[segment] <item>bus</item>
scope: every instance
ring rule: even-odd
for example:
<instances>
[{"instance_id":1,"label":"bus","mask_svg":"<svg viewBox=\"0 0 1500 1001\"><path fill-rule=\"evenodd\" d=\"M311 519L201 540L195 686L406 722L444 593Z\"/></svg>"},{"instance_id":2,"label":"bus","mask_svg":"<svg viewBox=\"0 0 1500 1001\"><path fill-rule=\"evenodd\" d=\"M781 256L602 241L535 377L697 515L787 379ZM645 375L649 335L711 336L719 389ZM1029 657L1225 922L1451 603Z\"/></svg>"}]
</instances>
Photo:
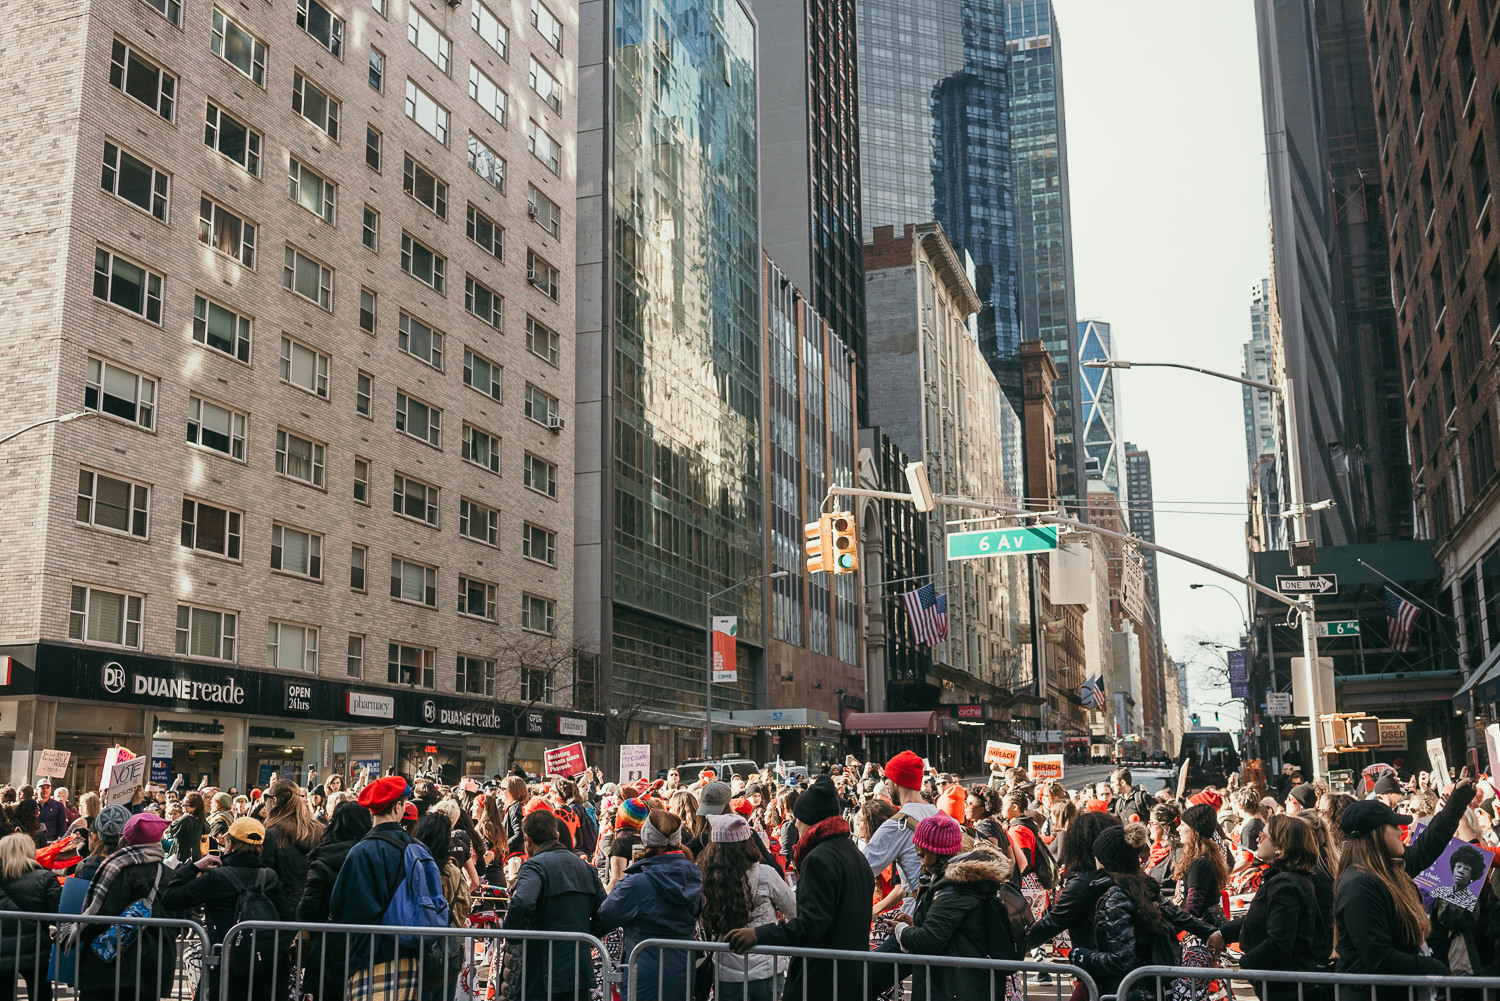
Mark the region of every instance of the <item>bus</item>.
<instances>
[{"instance_id":1,"label":"bus","mask_svg":"<svg viewBox=\"0 0 1500 1001\"><path fill-rule=\"evenodd\" d=\"M1183 735L1179 754L1176 764L1179 769L1185 760L1188 765L1188 788L1200 788L1211 785L1221 787L1226 784L1229 775L1238 772L1240 765L1240 758L1230 734L1218 729L1196 728Z\"/></svg>"}]
</instances>

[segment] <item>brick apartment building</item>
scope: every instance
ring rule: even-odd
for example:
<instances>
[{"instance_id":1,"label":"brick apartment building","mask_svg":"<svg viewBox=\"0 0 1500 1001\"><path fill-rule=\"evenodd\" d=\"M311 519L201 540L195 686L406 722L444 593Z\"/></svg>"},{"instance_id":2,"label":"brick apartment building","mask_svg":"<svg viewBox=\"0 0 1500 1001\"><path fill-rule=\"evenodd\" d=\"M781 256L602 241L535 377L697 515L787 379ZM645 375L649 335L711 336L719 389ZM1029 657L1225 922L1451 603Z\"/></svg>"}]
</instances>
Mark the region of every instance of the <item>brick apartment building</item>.
<instances>
[{"instance_id":1,"label":"brick apartment building","mask_svg":"<svg viewBox=\"0 0 1500 1001\"><path fill-rule=\"evenodd\" d=\"M35 428L0 447L9 487L0 523L0 655L0 778L25 782L43 747L74 751L70 786L96 785L104 749L118 742L144 754L153 738L174 743L170 771L242 788L281 775L362 767L492 773L514 758L539 764L544 745L603 739L600 720L557 708L593 698L573 677L571 647L573 308L577 8L564 0L345 0L253 5L171 0L98 0L15 17L0 33L6 175L40 182L0 208L0 310L14 321L0 355L11 412L0 434L75 410L98 418Z\"/></svg>"}]
</instances>

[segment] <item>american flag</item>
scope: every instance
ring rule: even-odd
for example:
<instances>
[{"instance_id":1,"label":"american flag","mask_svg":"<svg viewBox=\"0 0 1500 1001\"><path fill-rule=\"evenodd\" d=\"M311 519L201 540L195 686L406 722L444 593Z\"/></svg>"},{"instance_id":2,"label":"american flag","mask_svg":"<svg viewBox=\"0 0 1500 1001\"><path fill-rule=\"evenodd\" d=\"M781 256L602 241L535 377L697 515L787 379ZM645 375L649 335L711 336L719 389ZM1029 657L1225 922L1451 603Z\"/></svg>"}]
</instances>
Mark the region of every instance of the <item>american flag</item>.
<instances>
[{"instance_id":1,"label":"american flag","mask_svg":"<svg viewBox=\"0 0 1500 1001\"><path fill-rule=\"evenodd\" d=\"M929 583L903 595L904 604L911 620L914 639L918 642L931 646L947 640L949 632L946 595L938 596L933 584Z\"/></svg>"},{"instance_id":2,"label":"american flag","mask_svg":"<svg viewBox=\"0 0 1500 1001\"><path fill-rule=\"evenodd\" d=\"M1395 651L1403 653L1409 652L1411 647L1411 631L1419 611L1417 606L1401 597L1387 586L1384 590L1387 615L1389 641Z\"/></svg>"},{"instance_id":3,"label":"american flag","mask_svg":"<svg viewBox=\"0 0 1500 1001\"><path fill-rule=\"evenodd\" d=\"M1089 680L1080 688L1079 695L1084 706L1097 709L1102 709L1104 705L1104 694L1101 674Z\"/></svg>"}]
</instances>

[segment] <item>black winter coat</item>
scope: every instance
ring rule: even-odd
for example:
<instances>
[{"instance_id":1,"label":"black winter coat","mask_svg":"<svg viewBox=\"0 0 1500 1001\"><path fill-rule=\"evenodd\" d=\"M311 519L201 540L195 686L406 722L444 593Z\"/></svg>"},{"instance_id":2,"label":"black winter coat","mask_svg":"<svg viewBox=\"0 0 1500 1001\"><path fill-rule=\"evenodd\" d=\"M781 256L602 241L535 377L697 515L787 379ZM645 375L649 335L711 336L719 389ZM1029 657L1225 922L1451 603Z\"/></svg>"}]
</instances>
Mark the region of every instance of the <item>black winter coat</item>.
<instances>
[{"instance_id":1,"label":"black winter coat","mask_svg":"<svg viewBox=\"0 0 1500 1001\"><path fill-rule=\"evenodd\" d=\"M1149 820L1151 810L1156 801L1142 789L1134 787L1128 795L1116 795L1111 802L1109 811L1126 823L1130 823L1132 815L1137 815L1142 823Z\"/></svg>"},{"instance_id":2,"label":"black winter coat","mask_svg":"<svg viewBox=\"0 0 1500 1001\"><path fill-rule=\"evenodd\" d=\"M507 853L524 852L524 836L522 831L523 807L520 803L514 803L505 808L504 824L507 841Z\"/></svg>"},{"instance_id":3,"label":"black winter coat","mask_svg":"<svg viewBox=\"0 0 1500 1001\"><path fill-rule=\"evenodd\" d=\"M306 882L296 913L297 923L314 926L331 920L330 903L335 883L354 842L321 843L311 854ZM312 941L304 956L304 966L308 973L306 984L310 989L320 977L322 986L314 988L319 1001L331 1001L344 997L347 974L345 955L349 948L349 935L315 931Z\"/></svg>"},{"instance_id":4,"label":"black winter coat","mask_svg":"<svg viewBox=\"0 0 1500 1001\"><path fill-rule=\"evenodd\" d=\"M221 944L232 925L236 908L242 893L241 881L247 887L254 883L257 873L266 870L268 877L263 887L266 894L274 901L277 897L279 885L277 874L263 863L262 856L247 852L235 852L225 856L220 867L203 870L192 864L179 865L168 878L158 896L158 902L167 910L184 911L199 906L203 907L211 944ZM234 876L223 870L234 870Z\"/></svg>"},{"instance_id":5,"label":"black winter coat","mask_svg":"<svg viewBox=\"0 0 1500 1001\"><path fill-rule=\"evenodd\" d=\"M1225 924L1220 929L1226 942L1238 941L1243 949L1240 969L1308 972L1321 969L1328 956L1318 952L1318 941L1322 928L1313 880L1306 874L1272 868L1263 880L1244 915ZM1293 983L1270 983L1256 986L1261 998L1297 997L1298 985Z\"/></svg>"},{"instance_id":6,"label":"black winter coat","mask_svg":"<svg viewBox=\"0 0 1500 1001\"><path fill-rule=\"evenodd\" d=\"M77 986L80 994L97 994L121 1001L159 998L169 995L175 971L175 947L158 927L141 927L133 942L119 953L115 960L107 963L98 957L91 947L93 940L106 931L109 923L81 923L78 948ZM98 913L102 916L119 916L133 903L150 895L163 870L161 863L141 863L124 868L112 881Z\"/></svg>"},{"instance_id":7,"label":"black winter coat","mask_svg":"<svg viewBox=\"0 0 1500 1001\"><path fill-rule=\"evenodd\" d=\"M1447 975L1449 967L1439 958L1419 955L1423 943L1408 934L1398 919L1394 899L1375 875L1351 866L1342 872L1335 890L1334 916L1337 929L1338 949L1337 972L1408 975ZM1456 789L1444 808L1405 850L1404 867L1407 874L1420 873L1432 865L1449 845L1464 811L1474 797L1476 789L1471 785ZM1380 1001L1407 997L1406 988L1375 989Z\"/></svg>"},{"instance_id":8,"label":"black winter coat","mask_svg":"<svg viewBox=\"0 0 1500 1001\"><path fill-rule=\"evenodd\" d=\"M1181 953L1176 940L1163 934L1146 934L1140 927L1135 906L1118 885L1110 885L1104 894L1097 913L1094 948L1074 948L1069 960L1093 976L1101 995L1118 993L1119 984L1131 970L1148 965L1179 965ZM1206 940L1216 929L1169 902L1160 904L1163 919L1173 930L1190 932ZM1126 1001L1148 1001L1155 993L1155 984L1148 980L1138 983Z\"/></svg>"},{"instance_id":9,"label":"black winter coat","mask_svg":"<svg viewBox=\"0 0 1500 1001\"><path fill-rule=\"evenodd\" d=\"M46 974L50 958L50 942L45 932L46 922L15 920L0 921L0 975L13 977L19 972ZM36 867L0 885L0 910L52 914L57 912L61 887L52 871ZM44 934L38 936L39 924Z\"/></svg>"},{"instance_id":10,"label":"black winter coat","mask_svg":"<svg viewBox=\"0 0 1500 1001\"><path fill-rule=\"evenodd\" d=\"M267 828L264 851L265 864L275 870L279 878L279 889L271 895L281 920L285 922L293 921L305 887L310 865L311 851L304 851L279 829Z\"/></svg>"},{"instance_id":11,"label":"black winter coat","mask_svg":"<svg viewBox=\"0 0 1500 1001\"><path fill-rule=\"evenodd\" d=\"M1000 937L1003 930L989 928L989 904L1003 883L1008 882L1014 864L1001 849L981 844L969 853L953 857L934 881L918 891L913 926L897 926L896 931L902 951L913 955L1020 960L1023 955L989 955L991 932ZM927 997L933 1001L960 1001L1003 996L1005 989L1004 973L996 976L992 984L991 971L937 966L930 968L931 984L922 966L913 973L913 998ZM873 967L872 975L883 967Z\"/></svg>"},{"instance_id":12,"label":"black winter coat","mask_svg":"<svg viewBox=\"0 0 1500 1001\"><path fill-rule=\"evenodd\" d=\"M1114 881L1106 871L1097 869L1072 876L1064 884L1055 902L1032 927L1027 938L1028 951L1050 941L1062 932L1067 930L1073 947L1092 948L1095 943L1095 917L1099 902L1106 891L1113 887Z\"/></svg>"},{"instance_id":13,"label":"black winter coat","mask_svg":"<svg viewBox=\"0 0 1500 1001\"><path fill-rule=\"evenodd\" d=\"M796 918L755 928L759 944L868 952L874 880L869 864L850 837L848 823L837 817L822 822L809 829L799 845ZM834 992L834 961L795 959L790 968L783 997L821 1001L864 1001L862 962L838 962L838 992Z\"/></svg>"},{"instance_id":14,"label":"black winter coat","mask_svg":"<svg viewBox=\"0 0 1500 1001\"><path fill-rule=\"evenodd\" d=\"M544 847L523 863L511 888L508 908L503 925L504 929L595 933L601 930L596 919L600 903L606 898L594 867L556 841ZM594 981L591 955L588 945L540 940L525 942L523 965L527 977L520 996L527 998L545 998L563 994L581 997L588 994Z\"/></svg>"},{"instance_id":15,"label":"black winter coat","mask_svg":"<svg viewBox=\"0 0 1500 1001\"><path fill-rule=\"evenodd\" d=\"M172 823L165 834L173 843L172 853L180 862L189 863L194 862L203 855L200 850L202 837L208 835L208 825L206 821L191 814L185 814Z\"/></svg>"}]
</instances>

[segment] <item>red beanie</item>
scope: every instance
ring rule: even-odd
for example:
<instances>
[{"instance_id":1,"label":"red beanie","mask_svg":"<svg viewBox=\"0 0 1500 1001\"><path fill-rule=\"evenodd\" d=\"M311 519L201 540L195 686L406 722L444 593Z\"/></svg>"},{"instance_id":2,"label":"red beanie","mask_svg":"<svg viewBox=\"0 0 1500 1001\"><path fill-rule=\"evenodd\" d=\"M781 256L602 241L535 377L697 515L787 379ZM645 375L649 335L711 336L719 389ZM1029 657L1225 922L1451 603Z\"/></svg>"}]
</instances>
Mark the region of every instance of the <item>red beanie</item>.
<instances>
[{"instance_id":1,"label":"red beanie","mask_svg":"<svg viewBox=\"0 0 1500 1001\"><path fill-rule=\"evenodd\" d=\"M890 760L885 767L884 772L885 777L897 785L914 790L921 790L924 771L923 760L911 750L904 750Z\"/></svg>"},{"instance_id":2,"label":"red beanie","mask_svg":"<svg viewBox=\"0 0 1500 1001\"><path fill-rule=\"evenodd\" d=\"M1193 805L1207 804L1217 811L1222 808L1223 801L1221 795L1210 789L1206 789L1189 798L1189 803Z\"/></svg>"},{"instance_id":3,"label":"red beanie","mask_svg":"<svg viewBox=\"0 0 1500 1001\"><path fill-rule=\"evenodd\" d=\"M730 807L733 812L741 815L747 818L751 816L754 808L752 802L746 798L737 798L730 801Z\"/></svg>"}]
</instances>

